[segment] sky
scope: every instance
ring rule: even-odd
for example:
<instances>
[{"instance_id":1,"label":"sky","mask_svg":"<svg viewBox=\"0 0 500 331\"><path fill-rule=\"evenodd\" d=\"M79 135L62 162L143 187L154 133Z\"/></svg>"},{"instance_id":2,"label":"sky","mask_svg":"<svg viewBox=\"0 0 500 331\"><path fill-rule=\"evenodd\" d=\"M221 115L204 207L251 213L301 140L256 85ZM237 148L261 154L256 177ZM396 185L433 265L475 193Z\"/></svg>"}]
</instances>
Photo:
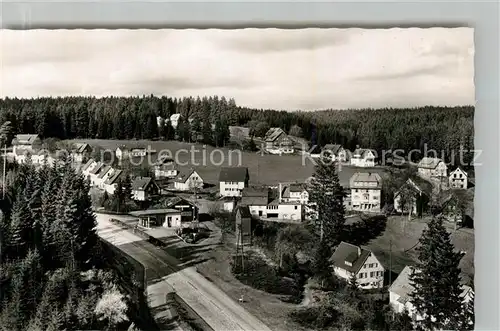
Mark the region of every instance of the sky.
<instances>
[{"instance_id":1,"label":"sky","mask_svg":"<svg viewBox=\"0 0 500 331\"><path fill-rule=\"evenodd\" d=\"M474 89L474 40L472 28L316 29L291 30L279 29L249 29L227 30L216 29L154 30L0 30L0 97L28 98L42 96L92 95L99 97L105 96L166 95L172 97L217 95L235 99L238 105L249 107L284 110L303 110L378 107L415 107L427 105L471 105L475 104Z\"/></svg>"}]
</instances>

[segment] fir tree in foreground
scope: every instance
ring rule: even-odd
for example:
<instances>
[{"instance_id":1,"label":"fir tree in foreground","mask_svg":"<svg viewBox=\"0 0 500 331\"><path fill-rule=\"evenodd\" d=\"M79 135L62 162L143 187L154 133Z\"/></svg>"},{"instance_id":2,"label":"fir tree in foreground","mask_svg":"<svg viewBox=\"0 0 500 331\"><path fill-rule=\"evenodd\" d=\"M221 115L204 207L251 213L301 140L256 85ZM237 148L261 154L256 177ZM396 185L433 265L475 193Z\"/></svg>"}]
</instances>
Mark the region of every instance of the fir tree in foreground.
<instances>
[{"instance_id":1,"label":"fir tree in foreground","mask_svg":"<svg viewBox=\"0 0 500 331\"><path fill-rule=\"evenodd\" d=\"M326 159L322 159L317 161L314 174L309 187L310 201L313 203L312 208L317 216L315 219L315 225L320 235L320 241L327 237L329 245L336 246L341 240L345 222L345 209L343 201L344 197L343 187L340 184L335 164Z\"/></svg>"},{"instance_id":2,"label":"fir tree in foreground","mask_svg":"<svg viewBox=\"0 0 500 331\"><path fill-rule=\"evenodd\" d=\"M428 227L423 233L419 241L418 254L418 263L410 276L410 281L415 289L410 295L411 301L417 312L423 319L418 322L419 326L426 330L448 329L461 330L467 327L467 322L463 322L463 316L466 308L460 296L462 291L459 264L463 254L455 251L449 234L445 228L441 218L434 218L429 222Z\"/></svg>"}]
</instances>

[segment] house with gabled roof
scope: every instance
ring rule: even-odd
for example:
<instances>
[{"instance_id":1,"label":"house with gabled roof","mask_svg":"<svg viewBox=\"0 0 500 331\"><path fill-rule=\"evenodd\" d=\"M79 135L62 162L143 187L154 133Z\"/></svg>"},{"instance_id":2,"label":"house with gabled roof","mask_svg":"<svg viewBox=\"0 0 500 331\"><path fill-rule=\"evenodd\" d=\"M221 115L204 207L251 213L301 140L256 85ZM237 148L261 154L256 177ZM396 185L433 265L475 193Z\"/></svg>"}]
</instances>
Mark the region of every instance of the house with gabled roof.
<instances>
[{"instance_id":1,"label":"house with gabled roof","mask_svg":"<svg viewBox=\"0 0 500 331\"><path fill-rule=\"evenodd\" d=\"M348 151L345 149L339 144L325 144L327 145L323 146L321 154L326 157L330 158L335 161L342 162L347 162L348 156Z\"/></svg>"},{"instance_id":2,"label":"house with gabled roof","mask_svg":"<svg viewBox=\"0 0 500 331\"><path fill-rule=\"evenodd\" d=\"M158 195L160 191L159 186L155 182L153 178L149 177L135 177L131 183L131 187L132 199L138 201L149 201L153 197Z\"/></svg>"},{"instance_id":3,"label":"house with gabled roof","mask_svg":"<svg viewBox=\"0 0 500 331\"><path fill-rule=\"evenodd\" d=\"M376 153L374 150L363 148L359 148L359 145L352 154L351 158L350 159L350 163L352 166L359 167L374 167L375 165Z\"/></svg>"},{"instance_id":4,"label":"house with gabled roof","mask_svg":"<svg viewBox=\"0 0 500 331\"><path fill-rule=\"evenodd\" d=\"M417 166L418 170L417 171L418 175L426 179L447 177L447 166L444 161L438 158L425 157L420 160Z\"/></svg>"},{"instance_id":5,"label":"house with gabled roof","mask_svg":"<svg viewBox=\"0 0 500 331\"><path fill-rule=\"evenodd\" d=\"M400 313L407 311L409 316L415 321L421 320L422 316L417 312L411 301L411 294L415 289L411 283L410 276L413 272L420 272L412 266L405 266L391 286L389 288L389 303L395 311L395 312ZM465 284L461 286L462 292L460 296L464 305L468 303L473 298L473 289Z\"/></svg>"},{"instance_id":6,"label":"house with gabled roof","mask_svg":"<svg viewBox=\"0 0 500 331\"><path fill-rule=\"evenodd\" d=\"M419 177L408 178L408 179L399 190L394 193L394 209L399 213L408 213L411 207L410 215L417 215L421 217L423 213L427 211L433 188L431 183L424 179ZM402 196L406 194L410 195L402 199ZM403 204L403 199L406 202Z\"/></svg>"},{"instance_id":7,"label":"house with gabled roof","mask_svg":"<svg viewBox=\"0 0 500 331\"><path fill-rule=\"evenodd\" d=\"M380 288L384 286L384 277L385 269L372 251L346 242L341 242L335 250L330 259L334 274L348 282L355 275L359 287L363 289Z\"/></svg>"},{"instance_id":8,"label":"house with gabled roof","mask_svg":"<svg viewBox=\"0 0 500 331\"><path fill-rule=\"evenodd\" d=\"M162 202L162 207L171 209L175 209L179 211L181 215L181 222L190 222L198 217L198 212L199 208L194 202L187 199L176 196L174 197L167 198Z\"/></svg>"},{"instance_id":9,"label":"house with gabled roof","mask_svg":"<svg viewBox=\"0 0 500 331\"><path fill-rule=\"evenodd\" d=\"M450 188L463 189L467 189L468 187L468 175L464 170L459 167L458 167L450 173L449 178L449 182Z\"/></svg>"},{"instance_id":10,"label":"house with gabled roof","mask_svg":"<svg viewBox=\"0 0 500 331\"><path fill-rule=\"evenodd\" d=\"M109 173L113 170L111 166L104 164L99 170L95 177L91 177L91 181L92 185L100 189L104 189L104 183L108 176L108 172Z\"/></svg>"},{"instance_id":11,"label":"house with gabled roof","mask_svg":"<svg viewBox=\"0 0 500 331\"><path fill-rule=\"evenodd\" d=\"M248 168L244 167L222 167L219 174L219 192L220 196L227 197L241 197L242 193L241 193L244 188L248 187L249 179L249 175Z\"/></svg>"},{"instance_id":12,"label":"house with gabled roof","mask_svg":"<svg viewBox=\"0 0 500 331\"><path fill-rule=\"evenodd\" d=\"M105 177L104 184L104 190L109 194L114 194L115 191L117 187L119 179L123 176L125 175L124 171L120 169L111 168L110 170Z\"/></svg>"},{"instance_id":13,"label":"house with gabled roof","mask_svg":"<svg viewBox=\"0 0 500 331\"><path fill-rule=\"evenodd\" d=\"M349 184L351 192L351 198L352 210L366 212L380 212L382 204L382 198L381 194L382 186L382 178L378 173L364 172L357 172L350 178L350 182Z\"/></svg>"},{"instance_id":14,"label":"house with gabled roof","mask_svg":"<svg viewBox=\"0 0 500 331\"><path fill-rule=\"evenodd\" d=\"M294 146L293 142L283 130L278 127L270 128L266 134L264 138L265 144L265 148L268 153L275 154L292 154L294 151Z\"/></svg>"},{"instance_id":15,"label":"house with gabled roof","mask_svg":"<svg viewBox=\"0 0 500 331\"><path fill-rule=\"evenodd\" d=\"M159 179L164 178L173 178L177 176L179 172L176 166L174 159L170 156L162 155L157 160L153 166L154 170L155 178Z\"/></svg>"},{"instance_id":16,"label":"house with gabled roof","mask_svg":"<svg viewBox=\"0 0 500 331\"><path fill-rule=\"evenodd\" d=\"M279 191L279 200L284 202L297 201L303 204L307 204L309 200L309 194L306 185L302 183L295 183L285 184L279 183L278 189Z\"/></svg>"},{"instance_id":17,"label":"house with gabled roof","mask_svg":"<svg viewBox=\"0 0 500 331\"><path fill-rule=\"evenodd\" d=\"M178 124L181 118L181 114L178 114L178 113L170 116L170 120L171 126L175 129L177 129Z\"/></svg>"},{"instance_id":18,"label":"house with gabled roof","mask_svg":"<svg viewBox=\"0 0 500 331\"><path fill-rule=\"evenodd\" d=\"M91 158L80 168L80 170L84 176L85 178L90 180L90 171L97 165L97 161Z\"/></svg>"},{"instance_id":19,"label":"house with gabled roof","mask_svg":"<svg viewBox=\"0 0 500 331\"><path fill-rule=\"evenodd\" d=\"M91 146L89 144L85 143L77 143L73 144L71 153L73 161L76 162L81 163L88 158L91 154L93 150Z\"/></svg>"},{"instance_id":20,"label":"house with gabled roof","mask_svg":"<svg viewBox=\"0 0 500 331\"><path fill-rule=\"evenodd\" d=\"M194 189L202 189L204 185L204 182L201 176L193 169L182 169L177 176L174 181L174 186L175 190L182 191L190 191Z\"/></svg>"},{"instance_id":21,"label":"house with gabled roof","mask_svg":"<svg viewBox=\"0 0 500 331\"><path fill-rule=\"evenodd\" d=\"M38 134L16 134L12 141L13 151L14 155L21 155L21 150L25 151L29 151L32 153L42 147L42 142Z\"/></svg>"}]
</instances>

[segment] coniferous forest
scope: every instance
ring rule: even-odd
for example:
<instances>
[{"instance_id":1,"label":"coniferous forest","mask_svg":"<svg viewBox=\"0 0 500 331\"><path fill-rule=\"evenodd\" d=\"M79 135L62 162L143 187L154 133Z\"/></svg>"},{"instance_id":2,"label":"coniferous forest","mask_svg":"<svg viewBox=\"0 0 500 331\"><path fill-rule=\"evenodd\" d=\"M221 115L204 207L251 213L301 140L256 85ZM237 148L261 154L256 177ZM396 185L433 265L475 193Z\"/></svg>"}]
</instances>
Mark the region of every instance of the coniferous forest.
<instances>
[{"instance_id":1,"label":"coniferous forest","mask_svg":"<svg viewBox=\"0 0 500 331\"><path fill-rule=\"evenodd\" d=\"M95 229L96 223L88 193L88 184L82 175L78 174L69 164L52 167L45 166L38 169L28 163L11 168L8 176L10 180L2 201L0 216L0 330L62 330L93 329L108 330L126 327L130 323L128 301L114 271L103 264L101 245Z\"/></svg>"},{"instance_id":2,"label":"coniferous forest","mask_svg":"<svg viewBox=\"0 0 500 331\"><path fill-rule=\"evenodd\" d=\"M374 149L381 155L382 150L401 149L407 152L414 149L443 151L445 160L449 162L452 154L459 155L459 149L472 150L474 131L473 127L474 106L446 107L429 107L401 109L360 109L293 112L247 108L236 104L235 100L217 96L176 98L149 96L137 97L77 97L22 99L0 99L0 122L11 121L15 133L37 133L42 137L52 137L61 139L84 138L115 139L175 139L189 141L195 132L207 144L221 146L228 142L229 136L228 125L249 126L251 135L262 136L271 127L282 127L286 132L297 131L312 145L322 146L328 143L338 143L352 150L357 146ZM183 116L176 131L166 121L157 122L158 115L165 118L178 112ZM468 163L473 158L468 154Z\"/></svg>"}]
</instances>

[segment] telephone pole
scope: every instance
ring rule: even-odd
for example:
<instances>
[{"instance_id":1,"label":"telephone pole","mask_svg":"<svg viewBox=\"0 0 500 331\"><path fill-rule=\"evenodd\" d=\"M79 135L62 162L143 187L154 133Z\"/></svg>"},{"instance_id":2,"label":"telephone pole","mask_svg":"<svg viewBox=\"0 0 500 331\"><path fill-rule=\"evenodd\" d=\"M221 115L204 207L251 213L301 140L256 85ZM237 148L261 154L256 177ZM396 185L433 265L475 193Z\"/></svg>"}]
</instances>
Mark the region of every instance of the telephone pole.
<instances>
[{"instance_id":1,"label":"telephone pole","mask_svg":"<svg viewBox=\"0 0 500 331\"><path fill-rule=\"evenodd\" d=\"M6 178L6 143L4 146L3 169L3 173L2 187L2 199L5 199L5 195L6 183L5 184Z\"/></svg>"}]
</instances>

